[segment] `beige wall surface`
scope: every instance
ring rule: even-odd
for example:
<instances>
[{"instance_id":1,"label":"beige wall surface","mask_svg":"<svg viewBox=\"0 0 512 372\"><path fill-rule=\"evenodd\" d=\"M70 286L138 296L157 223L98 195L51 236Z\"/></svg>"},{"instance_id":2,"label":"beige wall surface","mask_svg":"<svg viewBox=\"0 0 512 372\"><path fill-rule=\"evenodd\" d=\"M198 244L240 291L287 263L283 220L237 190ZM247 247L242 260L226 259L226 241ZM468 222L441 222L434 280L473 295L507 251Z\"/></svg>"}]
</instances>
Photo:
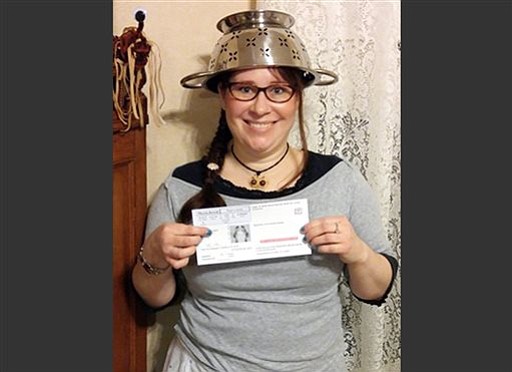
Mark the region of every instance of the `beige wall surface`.
<instances>
[{"instance_id":1,"label":"beige wall surface","mask_svg":"<svg viewBox=\"0 0 512 372\"><path fill-rule=\"evenodd\" d=\"M216 22L226 15L251 8L252 2L248 0L239 1L113 1L113 35L120 35L125 27L138 25L133 14L139 9L146 10L146 18L143 31L147 39L156 44L160 54L161 66L161 80L165 97L165 102L160 112L165 121L165 125L158 125L151 121L147 129L148 195L150 200L159 185L174 166L199 158L213 134L220 109L215 95L206 91L183 89L179 83L180 79L189 74L206 70L209 56L221 34L216 28ZM142 91L147 92L148 83Z\"/></svg>"},{"instance_id":2,"label":"beige wall surface","mask_svg":"<svg viewBox=\"0 0 512 372\"><path fill-rule=\"evenodd\" d=\"M125 27L138 26L133 14L140 9L147 11L143 31L146 38L157 46L160 54L161 70L161 80L166 101L159 112L165 121L161 126L150 119L147 129L147 170L148 202L150 202L157 188L173 168L188 161L199 159L212 137L216 128L220 107L214 94L199 90L190 90L182 88L179 82L181 78L189 74L206 70L209 56L221 34L216 28L216 23L224 16L236 12L255 8L255 1L119 1L113 0L113 35L120 35ZM172 326L175 323L178 309L173 306L157 313L157 323L148 330L148 372L160 372L168 345L173 334ZM143 91L147 94L148 82Z\"/></svg>"}]
</instances>

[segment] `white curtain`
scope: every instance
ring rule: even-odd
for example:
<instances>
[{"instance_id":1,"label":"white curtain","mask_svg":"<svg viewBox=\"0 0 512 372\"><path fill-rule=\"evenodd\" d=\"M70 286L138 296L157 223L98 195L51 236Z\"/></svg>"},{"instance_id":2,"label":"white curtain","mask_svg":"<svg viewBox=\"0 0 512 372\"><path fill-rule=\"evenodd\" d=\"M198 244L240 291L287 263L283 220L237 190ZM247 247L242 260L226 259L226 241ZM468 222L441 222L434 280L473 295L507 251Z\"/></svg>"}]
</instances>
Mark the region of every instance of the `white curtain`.
<instances>
[{"instance_id":1,"label":"white curtain","mask_svg":"<svg viewBox=\"0 0 512 372\"><path fill-rule=\"evenodd\" d=\"M281 1L261 0L257 2L257 9L280 10L292 14L296 21L292 29L304 42L314 68L322 68L334 71L339 75L340 81L332 86L307 88L305 99L305 118L309 128L308 143L310 149L321 153L335 154L358 166L379 197L383 221L393 248L401 263L400 190L401 173L400 158L401 153L400 140L400 1ZM400 338L401 299L399 271L395 286L388 298L386 304L379 308L360 303L351 296L346 285L342 285L341 298L344 308L341 321L345 329L346 353L349 370L359 372L400 372L401 345ZM298 143L298 134L294 131L292 141Z\"/></svg>"}]
</instances>

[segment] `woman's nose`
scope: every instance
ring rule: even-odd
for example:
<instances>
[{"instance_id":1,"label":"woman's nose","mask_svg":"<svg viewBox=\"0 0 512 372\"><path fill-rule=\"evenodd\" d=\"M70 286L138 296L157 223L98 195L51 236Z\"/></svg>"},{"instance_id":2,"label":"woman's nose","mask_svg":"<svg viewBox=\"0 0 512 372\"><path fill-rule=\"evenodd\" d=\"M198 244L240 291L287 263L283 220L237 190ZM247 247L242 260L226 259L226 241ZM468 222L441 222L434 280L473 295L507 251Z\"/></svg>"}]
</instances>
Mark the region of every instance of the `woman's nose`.
<instances>
[{"instance_id":1,"label":"woman's nose","mask_svg":"<svg viewBox=\"0 0 512 372\"><path fill-rule=\"evenodd\" d=\"M260 116L265 114L269 112L270 110L270 102L265 95L263 91L260 91L257 95L252 102L251 108L251 112L252 111Z\"/></svg>"}]
</instances>

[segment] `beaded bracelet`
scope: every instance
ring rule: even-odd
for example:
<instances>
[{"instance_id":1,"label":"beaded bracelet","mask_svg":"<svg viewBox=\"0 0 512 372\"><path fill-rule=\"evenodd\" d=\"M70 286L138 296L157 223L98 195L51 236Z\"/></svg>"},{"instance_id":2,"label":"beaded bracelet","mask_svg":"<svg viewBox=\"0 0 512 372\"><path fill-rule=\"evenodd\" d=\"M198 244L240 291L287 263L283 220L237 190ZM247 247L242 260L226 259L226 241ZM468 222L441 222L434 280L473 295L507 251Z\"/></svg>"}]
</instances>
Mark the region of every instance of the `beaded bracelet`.
<instances>
[{"instance_id":1,"label":"beaded bracelet","mask_svg":"<svg viewBox=\"0 0 512 372\"><path fill-rule=\"evenodd\" d=\"M166 268L159 268L152 265L148 262L147 262L143 256L143 251L144 247L142 246L139 251L138 256L138 258L143 268L148 274L153 275L159 275L166 271L167 271L170 266L169 264Z\"/></svg>"}]
</instances>

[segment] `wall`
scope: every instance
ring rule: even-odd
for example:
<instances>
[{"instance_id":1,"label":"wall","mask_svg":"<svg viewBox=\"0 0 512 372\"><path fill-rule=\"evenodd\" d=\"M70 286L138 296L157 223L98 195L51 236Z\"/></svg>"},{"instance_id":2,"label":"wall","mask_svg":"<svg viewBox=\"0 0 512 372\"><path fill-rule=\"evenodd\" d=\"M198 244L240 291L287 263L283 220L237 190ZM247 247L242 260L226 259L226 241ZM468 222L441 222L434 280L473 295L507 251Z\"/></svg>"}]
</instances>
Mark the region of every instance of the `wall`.
<instances>
[{"instance_id":1,"label":"wall","mask_svg":"<svg viewBox=\"0 0 512 372\"><path fill-rule=\"evenodd\" d=\"M210 141L215 131L220 108L215 94L203 91L183 89L178 82L186 75L205 70L209 55L221 34L216 28L217 21L231 13L255 8L255 1L169 1L165 2L149 1L119 1L113 0L113 35L120 35L124 27L137 26L134 15L138 9L144 9L147 13L143 31L147 39L155 43L160 50L161 70L161 79L165 96L165 102L161 110L165 123L160 125L151 120L147 130L147 177L148 203L150 202L158 186L168 175L170 170L180 164L199 158ZM172 327L176 319L178 309L173 306L157 313L156 324L148 330L148 372L160 371L167 347L173 334Z\"/></svg>"}]
</instances>

